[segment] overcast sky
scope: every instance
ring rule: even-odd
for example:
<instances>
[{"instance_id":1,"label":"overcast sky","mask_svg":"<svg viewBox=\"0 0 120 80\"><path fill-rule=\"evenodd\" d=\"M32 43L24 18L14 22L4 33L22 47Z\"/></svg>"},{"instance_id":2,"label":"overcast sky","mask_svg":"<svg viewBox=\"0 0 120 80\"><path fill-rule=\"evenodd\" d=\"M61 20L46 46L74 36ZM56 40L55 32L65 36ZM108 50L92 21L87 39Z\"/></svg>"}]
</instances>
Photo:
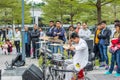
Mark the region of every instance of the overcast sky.
<instances>
[{"instance_id":1,"label":"overcast sky","mask_svg":"<svg viewBox=\"0 0 120 80\"><path fill-rule=\"evenodd\" d=\"M27 1L31 2L29 1L34 1L36 3L42 2L42 0L27 0Z\"/></svg>"}]
</instances>

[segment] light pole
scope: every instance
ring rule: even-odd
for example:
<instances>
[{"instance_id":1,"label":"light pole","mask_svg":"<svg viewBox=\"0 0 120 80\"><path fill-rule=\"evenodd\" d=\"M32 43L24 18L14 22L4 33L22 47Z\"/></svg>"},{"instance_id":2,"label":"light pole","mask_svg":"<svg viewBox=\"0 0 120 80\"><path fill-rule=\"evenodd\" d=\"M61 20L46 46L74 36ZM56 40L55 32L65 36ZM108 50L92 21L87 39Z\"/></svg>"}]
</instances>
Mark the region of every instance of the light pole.
<instances>
[{"instance_id":1,"label":"light pole","mask_svg":"<svg viewBox=\"0 0 120 80\"><path fill-rule=\"evenodd\" d=\"M33 0L32 0L32 4L33 16L33 26L35 22L34 19L35 19L34 16L34 4Z\"/></svg>"},{"instance_id":2,"label":"light pole","mask_svg":"<svg viewBox=\"0 0 120 80\"><path fill-rule=\"evenodd\" d=\"M25 49L24 36L24 31L25 33L24 26L24 0L22 0L22 60L25 61Z\"/></svg>"}]
</instances>

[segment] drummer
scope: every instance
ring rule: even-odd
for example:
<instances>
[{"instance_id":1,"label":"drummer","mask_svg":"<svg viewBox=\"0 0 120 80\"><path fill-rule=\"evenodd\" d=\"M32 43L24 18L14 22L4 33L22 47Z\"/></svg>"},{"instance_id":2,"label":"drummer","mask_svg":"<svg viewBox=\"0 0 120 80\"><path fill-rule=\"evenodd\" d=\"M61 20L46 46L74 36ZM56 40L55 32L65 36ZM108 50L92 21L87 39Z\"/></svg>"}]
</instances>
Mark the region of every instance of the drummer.
<instances>
[{"instance_id":1,"label":"drummer","mask_svg":"<svg viewBox=\"0 0 120 80\"><path fill-rule=\"evenodd\" d=\"M53 25L55 25L54 22L55 21L49 21L49 27L51 27L47 30L46 35L49 37L53 37L53 34L55 26ZM50 45L50 42L48 42L48 47L52 52L53 54L54 51L53 46Z\"/></svg>"},{"instance_id":2,"label":"drummer","mask_svg":"<svg viewBox=\"0 0 120 80\"><path fill-rule=\"evenodd\" d=\"M83 69L87 64L88 62L88 48L87 44L83 39L79 38L78 34L76 33L72 33L70 38L71 42L74 42L75 44L70 46L70 48L69 49L73 51L75 51L75 53L73 57L73 59L66 60L65 63L68 63L68 66L65 68L68 70L75 70L79 72L78 77L78 78L82 79L80 78L84 78ZM65 78L65 80L71 80L72 78L72 73L70 72L68 73L66 73ZM79 76L80 75L82 76Z\"/></svg>"},{"instance_id":3,"label":"drummer","mask_svg":"<svg viewBox=\"0 0 120 80\"><path fill-rule=\"evenodd\" d=\"M65 31L63 27L62 28L62 23L60 21L56 21L56 28L54 30L53 36L63 41L64 44L66 40L65 35ZM61 45L57 46L54 46L54 53L58 53L58 47L60 49L60 53L63 54L64 53L63 46Z\"/></svg>"}]
</instances>

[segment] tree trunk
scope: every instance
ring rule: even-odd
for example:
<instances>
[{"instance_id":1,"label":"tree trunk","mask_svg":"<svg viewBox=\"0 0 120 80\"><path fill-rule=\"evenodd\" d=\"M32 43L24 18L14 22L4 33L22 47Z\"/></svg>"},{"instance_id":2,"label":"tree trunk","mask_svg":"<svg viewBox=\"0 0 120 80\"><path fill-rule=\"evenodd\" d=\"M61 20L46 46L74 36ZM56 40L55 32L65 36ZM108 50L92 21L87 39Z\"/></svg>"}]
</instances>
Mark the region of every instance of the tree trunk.
<instances>
[{"instance_id":1,"label":"tree trunk","mask_svg":"<svg viewBox=\"0 0 120 80\"><path fill-rule=\"evenodd\" d=\"M70 18L71 22L72 27L73 25L73 15L71 14L70 16L71 20Z\"/></svg>"},{"instance_id":2,"label":"tree trunk","mask_svg":"<svg viewBox=\"0 0 120 80\"><path fill-rule=\"evenodd\" d=\"M114 18L116 21L117 17L116 5L114 5Z\"/></svg>"},{"instance_id":3,"label":"tree trunk","mask_svg":"<svg viewBox=\"0 0 120 80\"><path fill-rule=\"evenodd\" d=\"M101 6L102 8L101 4L101 0L97 0L97 5L96 3L97 11L97 20L99 24L101 21Z\"/></svg>"}]
</instances>

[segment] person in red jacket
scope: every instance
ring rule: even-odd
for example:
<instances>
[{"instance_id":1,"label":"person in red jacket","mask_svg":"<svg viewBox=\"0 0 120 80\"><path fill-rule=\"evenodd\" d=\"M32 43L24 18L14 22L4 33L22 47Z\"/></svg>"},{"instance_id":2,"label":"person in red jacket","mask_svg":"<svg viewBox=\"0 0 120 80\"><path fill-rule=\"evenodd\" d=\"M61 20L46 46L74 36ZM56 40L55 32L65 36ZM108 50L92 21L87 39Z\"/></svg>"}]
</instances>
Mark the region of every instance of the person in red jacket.
<instances>
[{"instance_id":1,"label":"person in red jacket","mask_svg":"<svg viewBox=\"0 0 120 80\"><path fill-rule=\"evenodd\" d=\"M115 62L117 63L117 67L116 74L113 76L118 77L120 77L120 23L116 23L118 24L115 24L115 28L116 30L114 34L113 39L111 41L110 51L112 56L111 57L111 63L110 68L105 74L107 75L112 74L113 70L114 70L114 66Z\"/></svg>"}]
</instances>

